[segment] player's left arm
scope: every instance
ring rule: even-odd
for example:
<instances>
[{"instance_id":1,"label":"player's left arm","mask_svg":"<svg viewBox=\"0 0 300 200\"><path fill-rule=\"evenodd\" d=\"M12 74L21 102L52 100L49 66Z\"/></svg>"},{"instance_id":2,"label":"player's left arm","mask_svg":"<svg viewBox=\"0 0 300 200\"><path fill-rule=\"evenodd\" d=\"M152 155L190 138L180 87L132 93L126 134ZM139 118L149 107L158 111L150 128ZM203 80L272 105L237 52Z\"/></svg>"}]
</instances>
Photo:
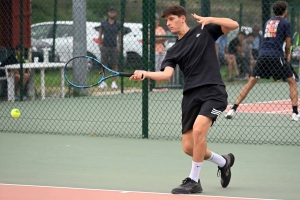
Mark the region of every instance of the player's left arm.
<instances>
[{"instance_id":1,"label":"player's left arm","mask_svg":"<svg viewBox=\"0 0 300 200\"><path fill-rule=\"evenodd\" d=\"M205 25L210 24L215 24L221 26L222 32L224 33L228 33L229 31L237 29L239 26L239 24L235 21L229 18L223 18L209 17L205 17L199 16L195 14L192 14L192 15L197 21L197 22L202 24L202 29L203 29Z\"/></svg>"}]
</instances>

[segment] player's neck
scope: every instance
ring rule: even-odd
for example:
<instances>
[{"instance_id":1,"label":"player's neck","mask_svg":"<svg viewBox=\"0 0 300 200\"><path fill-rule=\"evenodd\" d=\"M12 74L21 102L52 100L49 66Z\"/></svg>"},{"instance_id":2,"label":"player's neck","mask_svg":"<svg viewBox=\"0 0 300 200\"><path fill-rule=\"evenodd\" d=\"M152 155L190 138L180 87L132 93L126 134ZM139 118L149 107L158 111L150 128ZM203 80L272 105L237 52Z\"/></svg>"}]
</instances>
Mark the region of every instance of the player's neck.
<instances>
[{"instance_id":1,"label":"player's neck","mask_svg":"<svg viewBox=\"0 0 300 200\"><path fill-rule=\"evenodd\" d=\"M284 14L280 16L274 16L280 18L285 18L286 16L286 12L284 12Z\"/></svg>"},{"instance_id":2,"label":"player's neck","mask_svg":"<svg viewBox=\"0 0 300 200\"><path fill-rule=\"evenodd\" d=\"M115 21L115 19L113 18L108 18L108 22L111 24L113 24Z\"/></svg>"},{"instance_id":3,"label":"player's neck","mask_svg":"<svg viewBox=\"0 0 300 200\"><path fill-rule=\"evenodd\" d=\"M178 41L179 40L188 32L190 28L186 25L184 25L181 30L177 33L178 37Z\"/></svg>"}]
</instances>

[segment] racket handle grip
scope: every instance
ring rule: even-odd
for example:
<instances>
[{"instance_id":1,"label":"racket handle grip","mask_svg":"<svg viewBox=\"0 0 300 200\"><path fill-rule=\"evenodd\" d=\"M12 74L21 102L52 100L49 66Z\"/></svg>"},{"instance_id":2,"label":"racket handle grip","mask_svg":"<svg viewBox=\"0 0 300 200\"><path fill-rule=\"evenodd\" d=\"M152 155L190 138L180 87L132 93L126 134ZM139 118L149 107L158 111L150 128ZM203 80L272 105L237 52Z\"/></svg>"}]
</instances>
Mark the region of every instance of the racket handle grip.
<instances>
[{"instance_id":1,"label":"racket handle grip","mask_svg":"<svg viewBox=\"0 0 300 200\"><path fill-rule=\"evenodd\" d=\"M124 77L130 77L134 74L132 73L131 73L119 72L119 76Z\"/></svg>"}]
</instances>

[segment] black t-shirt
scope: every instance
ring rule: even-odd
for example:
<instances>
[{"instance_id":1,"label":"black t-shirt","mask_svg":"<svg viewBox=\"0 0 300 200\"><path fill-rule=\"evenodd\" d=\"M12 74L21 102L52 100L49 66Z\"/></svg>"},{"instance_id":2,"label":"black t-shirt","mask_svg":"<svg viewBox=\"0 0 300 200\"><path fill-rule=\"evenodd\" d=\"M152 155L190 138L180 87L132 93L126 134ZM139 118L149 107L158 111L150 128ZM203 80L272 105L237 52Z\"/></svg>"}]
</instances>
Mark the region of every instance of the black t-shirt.
<instances>
[{"instance_id":1,"label":"black t-shirt","mask_svg":"<svg viewBox=\"0 0 300 200\"><path fill-rule=\"evenodd\" d=\"M8 65L15 64L19 63L19 62L16 57L15 54L12 54L4 60L1 64L0 66L3 66L1 67Z\"/></svg>"},{"instance_id":2,"label":"black t-shirt","mask_svg":"<svg viewBox=\"0 0 300 200\"><path fill-rule=\"evenodd\" d=\"M205 85L214 84L224 85L220 72L219 64L216 53L215 45L215 41L223 34L220 25L211 24L205 25L203 31L201 28L202 24L199 25L191 29L179 40L168 50L165 58L161 66L161 71L164 71L165 67L169 66L175 69L177 63L183 73L184 81L184 85L183 92L201 86Z\"/></svg>"},{"instance_id":3,"label":"black t-shirt","mask_svg":"<svg viewBox=\"0 0 300 200\"><path fill-rule=\"evenodd\" d=\"M236 48L236 47L240 45L240 42L237 37L233 39L229 44L228 49L228 53L231 54L237 54L238 52Z\"/></svg>"},{"instance_id":4,"label":"black t-shirt","mask_svg":"<svg viewBox=\"0 0 300 200\"><path fill-rule=\"evenodd\" d=\"M291 26L290 22L283 18L277 17L275 17L268 20L265 25L264 37L262 45L260 50L260 54L258 54L262 57L284 57L283 45L285 41L286 37L291 37Z\"/></svg>"},{"instance_id":5,"label":"black t-shirt","mask_svg":"<svg viewBox=\"0 0 300 200\"><path fill-rule=\"evenodd\" d=\"M15 54L11 54L10 56L6 58L3 62L2 61L0 66L2 67L8 65L15 64L19 63L17 59L16 58ZM5 77L6 75L5 76L5 72L4 70L0 70L0 77Z\"/></svg>"},{"instance_id":6,"label":"black t-shirt","mask_svg":"<svg viewBox=\"0 0 300 200\"><path fill-rule=\"evenodd\" d=\"M100 28L102 28L104 37L103 40L103 46L110 47L116 47L117 45L118 32L121 28L121 24L117 21L116 21L112 24L109 23L108 20L105 20L101 22L101 24Z\"/></svg>"}]
</instances>

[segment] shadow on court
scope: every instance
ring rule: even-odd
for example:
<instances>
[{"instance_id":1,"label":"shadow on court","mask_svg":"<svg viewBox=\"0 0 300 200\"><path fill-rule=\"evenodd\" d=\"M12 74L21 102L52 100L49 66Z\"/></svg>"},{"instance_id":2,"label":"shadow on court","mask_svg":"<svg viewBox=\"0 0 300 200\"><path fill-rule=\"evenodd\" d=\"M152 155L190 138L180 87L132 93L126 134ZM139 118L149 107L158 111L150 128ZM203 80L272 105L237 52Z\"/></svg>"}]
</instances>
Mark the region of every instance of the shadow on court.
<instances>
[{"instance_id":1,"label":"shadow on court","mask_svg":"<svg viewBox=\"0 0 300 200\"><path fill-rule=\"evenodd\" d=\"M171 141L93 137L85 136L72 136L10 133L0 133L0 183L30 185L85 188L98 189L168 193L189 175L192 160L181 151L181 141ZM299 199L299 181L300 177L298 153L299 147L291 146L253 145L221 144L208 144L210 149L220 154L226 154L231 152L236 156L236 161L232 169L232 179L229 187L225 189L221 187L216 165L206 161L200 175L203 188L203 195L216 196L241 197L294 200Z\"/></svg>"}]
</instances>

